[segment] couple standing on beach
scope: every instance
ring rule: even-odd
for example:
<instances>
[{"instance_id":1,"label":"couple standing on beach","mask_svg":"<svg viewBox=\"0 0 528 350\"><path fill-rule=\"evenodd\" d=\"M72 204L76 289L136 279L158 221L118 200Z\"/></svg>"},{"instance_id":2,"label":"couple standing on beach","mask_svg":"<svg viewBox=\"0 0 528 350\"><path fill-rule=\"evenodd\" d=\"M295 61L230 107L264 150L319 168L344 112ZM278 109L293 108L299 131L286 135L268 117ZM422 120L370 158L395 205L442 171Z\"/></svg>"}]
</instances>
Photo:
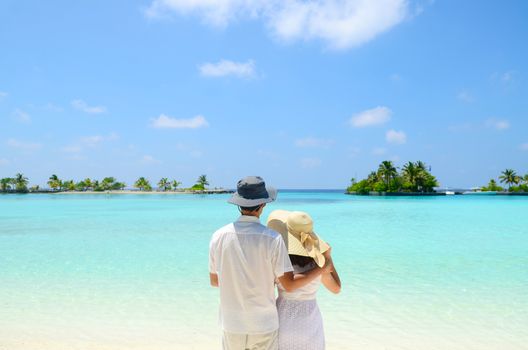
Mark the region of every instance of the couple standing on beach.
<instances>
[{"instance_id":1,"label":"couple standing on beach","mask_svg":"<svg viewBox=\"0 0 528 350\"><path fill-rule=\"evenodd\" d=\"M322 318L315 297L320 283L335 294L340 291L341 283L332 261L330 247L313 232L313 222L307 213L276 210L269 215L267 227L261 224L259 219L266 204L276 199L277 191L266 186L262 178L251 176L239 181L235 192L228 202L238 206L241 215L237 221L221 228L214 233L210 242L209 267L211 285L220 288L220 320L223 331L223 350L323 350L325 346ZM278 288L278 299L275 298L275 284Z\"/></svg>"}]
</instances>

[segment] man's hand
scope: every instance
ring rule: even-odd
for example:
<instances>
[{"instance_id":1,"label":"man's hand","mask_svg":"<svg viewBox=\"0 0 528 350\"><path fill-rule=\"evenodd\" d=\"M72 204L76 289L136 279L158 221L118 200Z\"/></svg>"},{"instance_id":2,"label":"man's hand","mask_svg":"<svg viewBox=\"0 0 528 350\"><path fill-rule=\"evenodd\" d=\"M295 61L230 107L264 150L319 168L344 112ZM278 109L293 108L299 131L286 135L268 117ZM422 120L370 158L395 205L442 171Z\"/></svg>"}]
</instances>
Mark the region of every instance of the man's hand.
<instances>
[{"instance_id":1,"label":"man's hand","mask_svg":"<svg viewBox=\"0 0 528 350\"><path fill-rule=\"evenodd\" d=\"M218 280L218 275L213 273L210 273L210 282L211 286L216 287L220 286L219 285Z\"/></svg>"}]
</instances>

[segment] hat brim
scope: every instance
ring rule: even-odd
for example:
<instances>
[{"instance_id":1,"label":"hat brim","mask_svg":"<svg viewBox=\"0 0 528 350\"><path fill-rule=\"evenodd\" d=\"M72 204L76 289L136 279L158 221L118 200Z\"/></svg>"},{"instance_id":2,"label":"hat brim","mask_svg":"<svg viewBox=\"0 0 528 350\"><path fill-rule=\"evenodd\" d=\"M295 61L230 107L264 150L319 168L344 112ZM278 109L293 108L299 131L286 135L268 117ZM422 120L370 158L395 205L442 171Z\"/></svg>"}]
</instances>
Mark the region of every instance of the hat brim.
<instances>
[{"instance_id":1,"label":"hat brim","mask_svg":"<svg viewBox=\"0 0 528 350\"><path fill-rule=\"evenodd\" d=\"M272 229L281 234L283 238L287 248L288 254L293 255L305 256L309 256L308 252L302 245L298 238L297 238L289 232L286 222L288 217L291 212L284 210L274 210L269 216L267 222L267 226ZM313 232L317 237L319 241L319 251L322 253L326 252L329 248L329 246L320 236Z\"/></svg>"},{"instance_id":2,"label":"hat brim","mask_svg":"<svg viewBox=\"0 0 528 350\"><path fill-rule=\"evenodd\" d=\"M277 196L277 189L270 187L266 187L266 191L269 197L263 198L249 199L241 197L236 191L228 201L228 203L234 204L243 207L251 207L275 201Z\"/></svg>"}]
</instances>

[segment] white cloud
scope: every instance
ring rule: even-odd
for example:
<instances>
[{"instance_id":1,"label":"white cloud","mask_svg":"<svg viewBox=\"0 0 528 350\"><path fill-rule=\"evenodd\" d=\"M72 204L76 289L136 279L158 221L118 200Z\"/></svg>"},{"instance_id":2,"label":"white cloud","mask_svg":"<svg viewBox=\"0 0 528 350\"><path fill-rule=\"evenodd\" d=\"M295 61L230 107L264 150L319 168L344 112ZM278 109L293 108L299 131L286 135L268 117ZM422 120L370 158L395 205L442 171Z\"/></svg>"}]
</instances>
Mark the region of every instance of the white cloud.
<instances>
[{"instance_id":1,"label":"white cloud","mask_svg":"<svg viewBox=\"0 0 528 350\"><path fill-rule=\"evenodd\" d=\"M386 154L387 149L380 147L376 148L374 148L371 153L374 155L379 156Z\"/></svg>"},{"instance_id":2,"label":"white cloud","mask_svg":"<svg viewBox=\"0 0 528 350\"><path fill-rule=\"evenodd\" d=\"M42 145L38 143L26 142L20 141L13 138L11 138L7 140L7 144L9 147L25 151L34 151L38 150L43 147L42 146Z\"/></svg>"},{"instance_id":3,"label":"white cloud","mask_svg":"<svg viewBox=\"0 0 528 350\"><path fill-rule=\"evenodd\" d=\"M334 141L330 139L324 139L318 138L308 137L306 138L298 139L294 142L296 147L305 148L313 147L314 148L327 148L333 145Z\"/></svg>"},{"instance_id":4,"label":"white cloud","mask_svg":"<svg viewBox=\"0 0 528 350\"><path fill-rule=\"evenodd\" d=\"M166 128L185 129L183 128L193 129L205 127L209 126L207 120L203 116L199 115L192 118L186 119L178 119L170 117L162 113L158 118L153 118L151 121L151 126L155 128Z\"/></svg>"},{"instance_id":5,"label":"white cloud","mask_svg":"<svg viewBox=\"0 0 528 350\"><path fill-rule=\"evenodd\" d=\"M300 160L300 164L302 168L309 169L315 168L319 167L322 163L322 161L318 158L303 158Z\"/></svg>"},{"instance_id":6,"label":"white cloud","mask_svg":"<svg viewBox=\"0 0 528 350\"><path fill-rule=\"evenodd\" d=\"M392 111L388 108L383 106L379 106L377 107L363 111L354 115L349 121L352 126L358 128L380 125L382 125L389 121L391 118Z\"/></svg>"},{"instance_id":7,"label":"white cloud","mask_svg":"<svg viewBox=\"0 0 528 350\"><path fill-rule=\"evenodd\" d=\"M464 102L469 103L473 102L474 100L474 98L472 94L467 91L463 90L465 91L460 91L457 95L457 99Z\"/></svg>"},{"instance_id":8,"label":"white cloud","mask_svg":"<svg viewBox=\"0 0 528 350\"><path fill-rule=\"evenodd\" d=\"M159 164L162 162L150 155L145 155L140 159L140 163L145 164Z\"/></svg>"},{"instance_id":9,"label":"white cloud","mask_svg":"<svg viewBox=\"0 0 528 350\"><path fill-rule=\"evenodd\" d=\"M526 143L524 143L520 145L520 149L524 151L528 151L528 142Z\"/></svg>"},{"instance_id":10,"label":"white cloud","mask_svg":"<svg viewBox=\"0 0 528 350\"><path fill-rule=\"evenodd\" d=\"M405 144L407 140L407 137L404 131L388 130L386 133L386 140L388 143L397 144Z\"/></svg>"},{"instance_id":11,"label":"white cloud","mask_svg":"<svg viewBox=\"0 0 528 350\"><path fill-rule=\"evenodd\" d=\"M4 158L0 158L0 166L6 166L10 164L10 161L9 160Z\"/></svg>"},{"instance_id":12,"label":"white cloud","mask_svg":"<svg viewBox=\"0 0 528 350\"><path fill-rule=\"evenodd\" d=\"M3 91L0 91L0 100L1 100L9 95L8 94L8 93Z\"/></svg>"},{"instance_id":13,"label":"white cloud","mask_svg":"<svg viewBox=\"0 0 528 350\"><path fill-rule=\"evenodd\" d=\"M234 76L240 78L250 78L255 76L255 66L254 61L250 60L246 62L236 62L228 60L222 60L216 63L205 63L199 66L199 70L201 75L207 77L217 77Z\"/></svg>"},{"instance_id":14,"label":"white cloud","mask_svg":"<svg viewBox=\"0 0 528 350\"><path fill-rule=\"evenodd\" d=\"M510 125L509 121L505 120L500 120L492 118L490 118L485 122L485 126L488 128L496 129L497 130L502 131L504 130L509 129Z\"/></svg>"},{"instance_id":15,"label":"white cloud","mask_svg":"<svg viewBox=\"0 0 528 350\"><path fill-rule=\"evenodd\" d=\"M71 102L71 105L76 109L89 114L99 114L107 112L107 111L106 107L102 106L90 106L84 101L80 99L76 99Z\"/></svg>"},{"instance_id":16,"label":"white cloud","mask_svg":"<svg viewBox=\"0 0 528 350\"><path fill-rule=\"evenodd\" d=\"M202 18L205 22L217 27L225 27L231 22L241 19L261 19L274 36L281 40L287 41L302 40L322 40L330 47L336 49L344 49L358 46L367 42L400 23L411 15L408 0L378 0L374 1L360 0L314 0L310 1L298 0L153 0L144 13L149 18L162 17L171 12L181 15L196 15Z\"/></svg>"},{"instance_id":17,"label":"white cloud","mask_svg":"<svg viewBox=\"0 0 528 350\"><path fill-rule=\"evenodd\" d=\"M12 114L13 119L21 123L27 124L31 123L31 118L29 114L19 109L16 109Z\"/></svg>"}]
</instances>

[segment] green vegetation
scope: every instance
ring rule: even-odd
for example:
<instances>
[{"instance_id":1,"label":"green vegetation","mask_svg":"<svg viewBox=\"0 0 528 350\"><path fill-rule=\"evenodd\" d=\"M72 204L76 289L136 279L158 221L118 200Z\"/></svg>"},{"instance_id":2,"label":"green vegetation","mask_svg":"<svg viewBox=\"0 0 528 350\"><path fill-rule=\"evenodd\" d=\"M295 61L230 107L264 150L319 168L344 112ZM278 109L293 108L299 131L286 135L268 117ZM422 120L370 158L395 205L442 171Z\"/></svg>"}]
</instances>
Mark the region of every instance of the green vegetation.
<instances>
[{"instance_id":1,"label":"green vegetation","mask_svg":"<svg viewBox=\"0 0 528 350\"><path fill-rule=\"evenodd\" d=\"M143 177L141 177L135 182L134 187L139 189L141 191L152 191L152 188L149 181Z\"/></svg>"},{"instance_id":2,"label":"green vegetation","mask_svg":"<svg viewBox=\"0 0 528 350\"><path fill-rule=\"evenodd\" d=\"M438 182L434 176L427 170L426 164L420 161L415 163L409 162L404 165L400 173L391 161L383 161L379 166L377 171L372 171L367 178L357 182L355 178L351 179L351 184L347 189L347 193L366 194L373 192L384 192L393 193L397 192L412 193L429 193L434 192L434 187L439 186Z\"/></svg>"},{"instance_id":3,"label":"green vegetation","mask_svg":"<svg viewBox=\"0 0 528 350\"><path fill-rule=\"evenodd\" d=\"M158 183L158 189L162 191L166 191L171 189L171 184L168 179L169 178L162 178Z\"/></svg>"},{"instance_id":4,"label":"green vegetation","mask_svg":"<svg viewBox=\"0 0 528 350\"><path fill-rule=\"evenodd\" d=\"M28 193L28 178L19 172L14 178L0 178L0 192Z\"/></svg>"},{"instance_id":5,"label":"green vegetation","mask_svg":"<svg viewBox=\"0 0 528 350\"><path fill-rule=\"evenodd\" d=\"M196 184L191 187L191 190L196 190L200 191L201 190L205 190L207 185L209 185L209 183L206 175L200 175L196 181Z\"/></svg>"},{"instance_id":6,"label":"green vegetation","mask_svg":"<svg viewBox=\"0 0 528 350\"><path fill-rule=\"evenodd\" d=\"M178 186L182 185L181 184L181 182L176 181L178 180L173 180L172 183L172 188L173 190L177 190Z\"/></svg>"},{"instance_id":7,"label":"green vegetation","mask_svg":"<svg viewBox=\"0 0 528 350\"><path fill-rule=\"evenodd\" d=\"M54 174L55 175L50 176L50 177L47 183L50 188L55 191L55 190L59 190L59 192L62 188L62 182L58 177L58 176Z\"/></svg>"},{"instance_id":8,"label":"green vegetation","mask_svg":"<svg viewBox=\"0 0 528 350\"><path fill-rule=\"evenodd\" d=\"M508 185L508 192L528 192L528 174L521 176L517 175L516 171L512 169L505 169L499 177L500 182Z\"/></svg>"},{"instance_id":9,"label":"green vegetation","mask_svg":"<svg viewBox=\"0 0 528 350\"><path fill-rule=\"evenodd\" d=\"M504 190L503 187L499 186L494 179L490 179L488 185L481 188L481 191L492 191L499 192Z\"/></svg>"},{"instance_id":10,"label":"green vegetation","mask_svg":"<svg viewBox=\"0 0 528 350\"><path fill-rule=\"evenodd\" d=\"M0 178L0 192L7 193L47 192L81 192L90 191L101 192L123 190L127 185L123 182L119 182L113 177L106 177L101 180L86 178L78 182L71 179L67 180L60 179L55 173L48 178L47 185L50 186L46 189L41 189L37 184L28 188L29 180L23 174L19 173L12 177ZM181 182L174 179L172 181L167 178L161 178L157 184L159 191L204 191L209 183L206 175L202 175L198 177L195 185L190 188L179 189ZM152 186L149 180L144 177L140 177L133 186L141 191L149 192L153 190Z\"/></svg>"}]
</instances>

